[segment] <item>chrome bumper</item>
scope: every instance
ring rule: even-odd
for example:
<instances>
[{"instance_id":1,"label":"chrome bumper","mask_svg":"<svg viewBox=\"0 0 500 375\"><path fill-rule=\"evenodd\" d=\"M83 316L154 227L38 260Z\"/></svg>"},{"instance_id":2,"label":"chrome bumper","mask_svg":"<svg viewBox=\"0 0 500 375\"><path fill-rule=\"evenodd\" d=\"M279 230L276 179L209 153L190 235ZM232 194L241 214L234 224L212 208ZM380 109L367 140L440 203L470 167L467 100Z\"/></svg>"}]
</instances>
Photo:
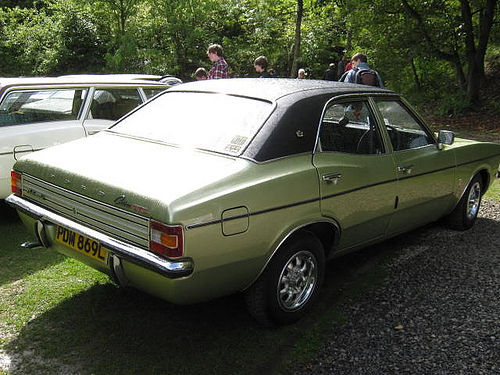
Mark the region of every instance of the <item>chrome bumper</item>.
<instances>
[{"instance_id":1,"label":"chrome bumper","mask_svg":"<svg viewBox=\"0 0 500 375\"><path fill-rule=\"evenodd\" d=\"M47 241L44 227L47 225L59 225L100 242L102 246L106 247L112 254L109 259L116 257L125 260L169 278L176 278L188 276L193 272L194 265L191 259L184 259L177 261L173 261L160 257L155 254L111 237L95 230L84 226L30 202L22 197L12 194L4 200L16 209L37 220L37 233L40 244L46 247L50 245Z\"/></svg>"}]
</instances>

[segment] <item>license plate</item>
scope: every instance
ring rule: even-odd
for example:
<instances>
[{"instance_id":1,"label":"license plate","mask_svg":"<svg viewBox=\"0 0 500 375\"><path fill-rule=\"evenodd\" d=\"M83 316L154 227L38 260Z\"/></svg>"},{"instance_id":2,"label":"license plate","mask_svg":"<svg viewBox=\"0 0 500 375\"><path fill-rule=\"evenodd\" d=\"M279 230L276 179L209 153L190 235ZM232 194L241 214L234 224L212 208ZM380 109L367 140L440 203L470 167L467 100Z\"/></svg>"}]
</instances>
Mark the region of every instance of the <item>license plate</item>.
<instances>
[{"instance_id":1,"label":"license plate","mask_svg":"<svg viewBox=\"0 0 500 375\"><path fill-rule=\"evenodd\" d=\"M59 242L64 244L70 247L75 250L101 262L106 262L107 252L106 248L102 247L99 242L91 239L78 233L65 228L58 225L55 239Z\"/></svg>"}]
</instances>

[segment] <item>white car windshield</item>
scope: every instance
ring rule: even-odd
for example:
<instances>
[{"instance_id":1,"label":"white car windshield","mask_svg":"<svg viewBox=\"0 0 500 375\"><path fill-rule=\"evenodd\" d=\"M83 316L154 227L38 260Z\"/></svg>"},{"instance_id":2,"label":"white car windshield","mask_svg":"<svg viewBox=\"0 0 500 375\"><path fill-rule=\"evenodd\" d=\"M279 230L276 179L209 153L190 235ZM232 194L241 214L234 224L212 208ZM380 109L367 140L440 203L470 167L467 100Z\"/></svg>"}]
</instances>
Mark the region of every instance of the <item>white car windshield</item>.
<instances>
[{"instance_id":1,"label":"white car windshield","mask_svg":"<svg viewBox=\"0 0 500 375\"><path fill-rule=\"evenodd\" d=\"M124 119L110 129L114 132L147 139L181 147L203 149L235 156L240 155L262 125L273 109L272 103L253 99L220 94L187 92L167 92L149 103L139 110Z\"/></svg>"}]
</instances>

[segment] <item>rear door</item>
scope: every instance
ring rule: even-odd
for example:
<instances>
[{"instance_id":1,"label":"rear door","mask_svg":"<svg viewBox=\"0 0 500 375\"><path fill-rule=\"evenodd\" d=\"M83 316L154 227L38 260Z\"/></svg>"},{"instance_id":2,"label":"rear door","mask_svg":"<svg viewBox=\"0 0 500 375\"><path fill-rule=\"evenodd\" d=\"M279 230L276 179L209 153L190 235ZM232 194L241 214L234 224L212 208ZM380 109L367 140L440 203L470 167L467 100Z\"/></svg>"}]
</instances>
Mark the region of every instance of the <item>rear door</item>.
<instances>
[{"instance_id":1,"label":"rear door","mask_svg":"<svg viewBox=\"0 0 500 375\"><path fill-rule=\"evenodd\" d=\"M90 103L84 123L84 127L89 135L94 134L112 125L117 120L138 106L143 103L138 87L110 87L104 86L94 88L90 94Z\"/></svg>"},{"instance_id":2,"label":"rear door","mask_svg":"<svg viewBox=\"0 0 500 375\"><path fill-rule=\"evenodd\" d=\"M339 245L341 249L346 249L380 237L385 234L394 210L397 181L396 169L392 156L387 150L387 146L384 142L372 107L367 98L355 97L331 102L326 106L320 127L318 143L313 159L319 178L322 214L334 219L339 223L342 233Z\"/></svg>"}]
</instances>

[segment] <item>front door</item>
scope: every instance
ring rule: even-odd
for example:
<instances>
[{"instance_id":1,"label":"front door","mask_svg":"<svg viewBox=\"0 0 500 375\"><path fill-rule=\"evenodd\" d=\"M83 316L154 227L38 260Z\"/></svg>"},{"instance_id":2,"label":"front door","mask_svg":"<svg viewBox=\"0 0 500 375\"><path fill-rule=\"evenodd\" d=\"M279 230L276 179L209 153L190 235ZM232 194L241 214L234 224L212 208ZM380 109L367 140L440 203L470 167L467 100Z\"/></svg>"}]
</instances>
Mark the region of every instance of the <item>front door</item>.
<instances>
[{"instance_id":1,"label":"front door","mask_svg":"<svg viewBox=\"0 0 500 375\"><path fill-rule=\"evenodd\" d=\"M392 145L398 178L397 201L396 209L390 224L389 232L393 234L437 219L449 210L454 201L453 192L455 158L452 150L439 150L430 132L425 126L401 100L376 100L376 104L384 120Z\"/></svg>"},{"instance_id":2,"label":"front door","mask_svg":"<svg viewBox=\"0 0 500 375\"><path fill-rule=\"evenodd\" d=\"M336 220L341 228L341 239L338 247L342 250L359 245L382 236L386 233L395 204L397 179L396 170L392 155L387 153L368 101L360 98L329 103L322 120L318 146L313 158L313 163L317 169L320 186L321 206L322 214Z\"/></svg>"}]
</instances>

